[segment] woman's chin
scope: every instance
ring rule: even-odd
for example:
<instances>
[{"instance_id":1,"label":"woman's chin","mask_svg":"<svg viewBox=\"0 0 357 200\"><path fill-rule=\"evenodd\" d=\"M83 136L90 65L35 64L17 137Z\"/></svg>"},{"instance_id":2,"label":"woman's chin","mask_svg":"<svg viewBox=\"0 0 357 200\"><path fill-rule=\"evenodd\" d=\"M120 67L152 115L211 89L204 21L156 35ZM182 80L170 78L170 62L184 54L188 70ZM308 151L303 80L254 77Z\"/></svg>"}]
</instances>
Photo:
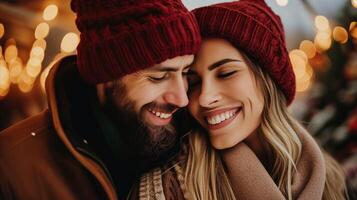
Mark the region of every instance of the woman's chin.
<instances>
[{"instance_id":1,"label":"woman's chin","mask_svg":"<svg viewBox=\"0 0 357 200\"><path fill-rule=\"evenodd\" d=\"M214 146L212 147L218 150L222 150L230 148L234 146L239 143L239 141L235 141L229 140L226 141L221 139L210 138L211 145Z\"/></svg>"}]
</instances>

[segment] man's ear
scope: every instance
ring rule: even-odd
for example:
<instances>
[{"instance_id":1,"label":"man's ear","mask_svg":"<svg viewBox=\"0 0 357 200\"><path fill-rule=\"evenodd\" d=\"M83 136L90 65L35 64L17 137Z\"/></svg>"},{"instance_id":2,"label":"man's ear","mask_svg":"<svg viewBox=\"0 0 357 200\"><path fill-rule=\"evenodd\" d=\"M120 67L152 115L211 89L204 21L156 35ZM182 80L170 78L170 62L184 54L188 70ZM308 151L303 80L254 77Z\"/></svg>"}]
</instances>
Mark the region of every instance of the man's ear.
<instances>
[{"instance_id":1,"label":"man's ear","mask_svg":"<svg viewBox=\"0 0 357 200\"><path fill-rule=\"evenodd\" d=\"M114 81L109 81L111 82L101 83L96 85L97 94L99 103L100 105L104 105L108 97L107 95L111 94L113 92L114 86Z\"/></svg>"}]
</instances>

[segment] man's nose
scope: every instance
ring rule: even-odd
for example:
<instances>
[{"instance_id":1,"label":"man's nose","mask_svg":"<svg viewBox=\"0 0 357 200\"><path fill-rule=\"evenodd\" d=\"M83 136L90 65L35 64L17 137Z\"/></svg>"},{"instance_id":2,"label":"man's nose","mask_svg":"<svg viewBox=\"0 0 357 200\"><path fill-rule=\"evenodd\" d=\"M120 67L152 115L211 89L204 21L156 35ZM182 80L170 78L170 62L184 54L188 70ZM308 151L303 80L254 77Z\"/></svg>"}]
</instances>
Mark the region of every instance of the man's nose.
<instances>
[{"instance_id":1,"label":"man's nose","mask_svg":"<svg viewBox=\"0 0 357 200\"><path fill-rule=\"evenodd\" d=\"M178 80L173 83L173 84L169 86L168 90L169 91L165 93L164 98L165 102L169 103L178 107L184 107L188 105L188 99L187 94L186 92L187 88L183 79L178 79Z\"/></svg>"}]
</instances>

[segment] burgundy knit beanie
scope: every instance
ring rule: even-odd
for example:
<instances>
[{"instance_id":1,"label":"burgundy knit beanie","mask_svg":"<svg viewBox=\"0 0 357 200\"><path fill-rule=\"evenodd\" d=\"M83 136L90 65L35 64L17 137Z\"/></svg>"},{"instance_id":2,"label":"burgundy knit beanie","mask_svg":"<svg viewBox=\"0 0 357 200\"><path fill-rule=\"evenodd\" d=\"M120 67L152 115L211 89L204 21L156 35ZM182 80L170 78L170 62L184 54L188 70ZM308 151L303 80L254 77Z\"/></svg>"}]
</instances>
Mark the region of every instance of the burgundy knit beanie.
<instances>
[{"instance_id":1,"label":"burgundy knit beanie","mask_svg":"<svg viewBox=\"0 0 357 200\"><path fill-rule=\"evenodd\" d=\"M280 19L263 0L242 0L233 2L222 3L196 9L193 12L197 19L201 32L202 37L219 37L227 40L239 49L245 52L251 58L255 61L269 74L286 96L287 106L294 100L296 86L295 77L286 46L284 32L282 23Z\"/></svg>"},{"instance_id":2,"label":"burgundy knit beanie","mask_svg":"<svg viewBox=\"0 0 357 200\"><path fill-rule=\"evenodd\" d=\"M194 54L197 52L200 46L201 38L196 20L193 14L186 9L180 0L72 0L71 5L72 10L77 14L76 25L81 33L80 38L80 42L77 48L77 62L80 75L88 82L94 84L110 81L139 70L147 68L171 58L179 56Z\"/></svg>"}]
</instances>

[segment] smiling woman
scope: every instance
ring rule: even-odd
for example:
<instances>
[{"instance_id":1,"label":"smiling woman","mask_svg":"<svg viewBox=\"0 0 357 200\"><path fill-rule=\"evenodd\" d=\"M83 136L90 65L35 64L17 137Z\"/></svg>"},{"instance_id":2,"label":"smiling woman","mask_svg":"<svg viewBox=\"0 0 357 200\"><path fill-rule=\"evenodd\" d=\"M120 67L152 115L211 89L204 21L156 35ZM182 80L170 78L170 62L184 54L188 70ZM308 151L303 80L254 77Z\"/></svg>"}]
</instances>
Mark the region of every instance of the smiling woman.
<instances>
[{"instance_id":1,"label":"smiling woman","mask_svg":"<svg viewBox=\"0 0 357 200\"><path fill-rule=\"evenodd\" d=\"M228 42L222 39L207 39L202 46L192 70L193 72L189 77L189 83L190 91L189 96L190 100L189 109L192 114L209 133L211 143L216 149L221 149L233 146L251 135L252 141L256 141L253 133L259 124L264 102L262 93L258 90L258 86L251 68L245 60L242 54ZM201 79L193 83L190 81L192 76L198 76L192 79ZM236 133L239 129L239 134Z\"/></svg>"},{"instance_id":2,"label":"smiling woman","mask_svg":"<svg viewBox=\"0 0 357 200\"><path fill-rule=\"evenodd\" d=\"M345 187L344 176L338 164L326 154L322 153L319 147L312 137L298 121L292 117L287 108L293 100L295 95L295 77L285 44L285 38L280 18L267 6L263 0L242 0L238 2L223 3L197 9L193 11L197 18L204 39L200 50L196 56L188 77L189 85L189 111L198 123L189 136L188 143L185 147L185 158L183 162L184 186L192 199L262 199L329 199L345 199Z\"/></svg>"}]
</instances>

